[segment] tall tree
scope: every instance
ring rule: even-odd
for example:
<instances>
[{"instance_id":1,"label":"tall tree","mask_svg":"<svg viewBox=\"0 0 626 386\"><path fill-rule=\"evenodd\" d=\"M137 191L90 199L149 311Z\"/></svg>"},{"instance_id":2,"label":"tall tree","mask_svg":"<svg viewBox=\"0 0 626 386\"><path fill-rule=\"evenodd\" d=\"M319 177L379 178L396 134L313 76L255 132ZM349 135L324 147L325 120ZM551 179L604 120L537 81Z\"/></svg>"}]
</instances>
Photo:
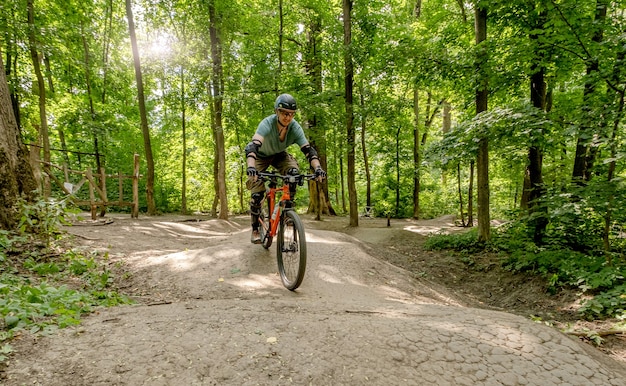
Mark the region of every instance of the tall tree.
<instances>
[{"instance_id":1,"label":"tall tree","mask_svg":"<svg viewBox=\"0 0 626 386\"><path fill-rule=\"evenodd\" d=\"M586 73L583 95L583 103L582 107L584 115L582 118L584 122L578 135L572 175L573 179L578 182L589 181L592 176L592 169L596 154L597 149L597 145L592 146L593 140L597 141L601 135L602 127L607 123L604 120L600 123L597 122L598 114L593 111L593 102L592 98L596 92L597 85L599 82L598 74L599 70L599 59L597 55L592 53L597 51L596 47L593 47L590 52L586 49L590 57L587 58ZM599 47L603 41L604 29L604 24L606 19L608 2L607 0L597 0L596 2L592 41L595 45Z\"/></svg>"},{"instance_id":2,"label":"tall tree","mask_svg":"<svg viewBox=\"0 0 626 386\"><path fill-rule=\"evenodd\" d=\"M543 130L539 129L531 139L531 144L528 151L528 174L530 185L529 199L528 203L532 219L531 223L533 230L533 238L536 243L542 243L544 234L548 223L545 208L540 201L544 194L543 169ZM545 72L546 60L544 48L540 38L541 32L545 29L546 17L546 12L540 9L536 25L529 37L534 44L534 54L531 64L530 93L530 99L533 106L538 109L545 110L546 104L546 91Z\"/></svg>"},{"instance_id":3,"label":"tall tree","mask_svg":"<svg viewBox=\"0 0 626 386\"><path fill-rule=\"evenodd\" d=\"M1 50L0 51L0 229L11 229L16 220L13 210L13 206L22 195L30 198L34 198L34 192L37 186L29 161L28 152L21 140L18 127L12 107L10 94Z\"/></svg>"},{"instance_id":4,"label":"tall tree","mask_svg":"<svg viewBox=\"0 0 626 386\"><path fill-rule=\"evenodd\" d=\"M416 85L413 91L413 111L414 115L413 130L413 204L413 219L420 219L420 205L419 201L420 187L420 165L421 161L420 156L420 131L419 124L420 126L419 107L419 91Z\"/></svg>"},{"instance_id":5,"label":"tall tree","mask_svg":"<svg viewBox=\"0 0 626 386\"><path fill-rule=\"evenodd\" d=\"M184 65L181 65L180 70L180 96L181 118L181 125L182 155L182 162L181 167L182 171L181 190L181 213L185 215L188 211L187 206L187 133L186 105L185 82L185 69ZM183 39L183 46L186 47L186 39ZM183 25L183 31L185 29Z\"/></svg>"},{"instance_id":6,"label":"tall tree","mask_svg":"<svg viewBox=\"0 0 626 386\"><path fill-rule=\"evenodd\" d=\"M80 24L80 32L84 55L84 62L85 80L89 107L90 117L92 124L95 122L96 116L92 87L90 57L89 48L84 26L84 21L81 17ZM97 170L100 171L102 165L98 140L98 134L96 129L92 130L95 157ZM104 188L103 184L100 188ZM104 181L100 182L104 184Z\"/></svg>"},{"instance_id":7,"label":"tall tree","mask_svg":"<svg viewBox=\"0 0 626 386\"><path fill-rule=\"evenodd\" d=\"M126 4L126 11L132 48L134 63L135 75L137 87L139 109L141 122L141 130L143 135L145 156L147 165L146 188L146 195L148 210L148 215L156 215L156 207L154 197L154 186L155 172L151 141L146 109L142 71L133 15L132 11L131 0L125 0Z\"/></svg>"},{"instance_id":8,"label":"tall tree","mask_svg":"<svg viewBox=\"0 0 626 386\"><path fill-rule=\"evenodd\" d=\"M323 89L322 74L321 39L322 25L321 16L315 11L313 11L307 24L307 39L305 55L305 67L310 87L316 98L322 95ZM319 117L319 113L314 109L312 109L313 113L307 118L307 125L310 132L309 139L311 146L317 150L322 168L328 171L327 153L326 130L325 125L321 124ZM328 180L322 182L312 181L309 184L310 196L310 206L309 211L314 211L317 215L316 219L320 220L320 214L336 215L331 203L328 190Z\"/></svg>"},{"instance_id":9,"label":"tall tree","mask_svg":"<svg viewBox=\"0 0 626 386\"><path fill-rule=\"evenodd\" d=\"M624 116L624 110L626 103L626 83L622 80L624 65L626 62L626 41L623 32L618 39L617 47L622 47L615 52L615 64L609 80L608 97L615 100L616 110L613 117L612 128L609 141L610 161L608 165L607 179L610 191L607 201L607 209L604 218L603 243L609 265L612 263L610 250L611 248L610 241L612 224L614 220L615 204L615 178L618 158L617 153L620 144L617 138L622 120ZM626 30L622 25L622 32Z\"/></svg>"},{"instance_id":10,"label":"tall tree","mask_svg":"<svg viewBox=\"0 0 626 386\"><path fill-rule=\"evenodd\" d=\"M344 93L347 140L347 166L350 222L350 226L354 227L358 226L358 209L355 174L355 136L353 102L353 82L354 74L352 56L352 42L351 31L352 26L351 17L353 4L351 0L343 0L343 14L344 42L343 46L344 52L344 68L345 74L344 79L345 95Z\"/></svg>"},{"instance_id":11,"label":"tall tree","mask_svg":"<svg viewBox=\"0 0 626 386\"><path fill-rule=\"evenodd\" d=\"M367 123L368 114L365 99L365 92L364 88L361 82L360 91L361 121L361 145L363 156L365 179L366 177L366 211L371 211L372 206L371 197L371 182L370 163L368 155L366 143Z\"/></svg>"},{"instance_id":12,"label":"tall tree","mask_svg":"<svg viewBox=\"0 0 626 386\"><path fill-rule=\"evenodd\" d=\"M224 81L223 77L222 62L222 46L217 13L216 12L215 1L211 0L208 4L209 9L212 70L213 68L211 83L212 88L214 115L213 128L216 152L215 162L217 162L216 189L216 197L219 198L220 206L219 219L228 219L228 203L226 187L226 167L225 146L224 131L222 122Z\"/></svg>"},{"instance_id":13,"label":"tall tree","mask_svg":"<svg viewBox=\"0 0 626 386\"><path fill-rule=\"evenodd\" d=\"M478 206L478 237L479 241L484 242L490 240L490 203L489 180L489 143L486 135L479 138L479 146L477 160ZM479 2L475 8L475 27L476 45L478 46L477 73L480 74L476 91L476 115L488 110L488 81L486 65L487 65L487 50L486 46L487 32L487 9ZM471 211L470 214L470 225L471 223Z\"/></svg>"},{"instance_id":14,"label":"tall tree","mask_svg":"<svg viewBox=\"0 0 626 386\"><path fill-rule=\"evenodd\" d=\"M38 48L38 44L35 33L36 29L35 18L34 0L27 0L29 34L28 35L30 54L37 81L37 92L39 104L39 138L43 146L44 162L44 169L46 172L44 176L43 187L43 193L44 197L49 197L51 192L50 180L48 176L50 172L50 164L51 160L49 132L47 119L46 104L46 92L44 78L41 69L40 55Z\"/></svg>"}]
</instances>

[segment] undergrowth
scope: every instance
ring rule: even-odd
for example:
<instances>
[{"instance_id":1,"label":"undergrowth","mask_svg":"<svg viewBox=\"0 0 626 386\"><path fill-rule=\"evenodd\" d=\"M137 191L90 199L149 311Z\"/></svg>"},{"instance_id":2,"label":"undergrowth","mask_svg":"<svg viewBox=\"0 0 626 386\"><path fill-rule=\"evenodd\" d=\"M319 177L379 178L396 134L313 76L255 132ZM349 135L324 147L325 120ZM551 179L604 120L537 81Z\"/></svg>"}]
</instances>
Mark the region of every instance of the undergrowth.
<instances>
[{"instance_id":1,"label":"undergrowth","mask_svg":"<svg viewBox=\"0 0 626 386\"><path fill-rule=\"evenodd\" d=\"M592 320L610 318L626 319L626 260L613 256L609 259L603 251L590 249L583 252L570 249L555 241L539 246L532 242L525 229L517 223L516 225L502 228L493 233L491 241L487 243L478 243L477 230L473 229L463 233L447 235L439 234L431 236L425 244L425 248L439 250L452 250L458 252L462 257L487 251L500 253L503 268L512 272L537 275L546 280L548 291L553 294L563 289L576 288L583 294L588 295L579 309L580 316L585 319Z\"/></svg>"},{"instance_id":2,"label":"undergrowth","mask_svg":"<svg viewBox=\"0 0 626 386\"><path fill-rule=\"evenodd\" d=\"M4 361L11 352L10 340L26 331L33 333L49 333L55 330L80 323L81 316L94 311L98 307L130 303L128 298L119 294L112 288L113 274L109 268L108 257L67 247L60 226L67 223L65 219L68 212L64 202L51 202L41 201L34 203L20 202L18 209L20 218L18 229L13 231L0 230L0 362Z\"/></svg>"}]
</instances>

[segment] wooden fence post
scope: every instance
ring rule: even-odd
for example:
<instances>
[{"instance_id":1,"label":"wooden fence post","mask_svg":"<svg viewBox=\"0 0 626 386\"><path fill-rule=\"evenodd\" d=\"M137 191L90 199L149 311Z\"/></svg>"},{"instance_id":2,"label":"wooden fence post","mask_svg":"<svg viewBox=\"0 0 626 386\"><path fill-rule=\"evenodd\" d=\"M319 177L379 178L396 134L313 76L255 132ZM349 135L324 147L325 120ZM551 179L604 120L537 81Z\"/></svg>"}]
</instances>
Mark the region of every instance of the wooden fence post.
<instances>
[{"instance_id":1,"label":"wooden fence post","mask_svg":"<svg viewBox=\"0 0 626 386\"><path fill-rule=\"evenodd\" d=\"M138 214L139 210L138 208L139 202L139 191L138 187L139 175L139 155L135 153L134 158L134 168L132 180L133 199L131 217L134 218L138 218Z\"/></svg>"},{"instance_id":2,"label":"wooden fence post","mask_svg":"<svg viewBox=\"0 0 626 386\"><path fill-rule=\"evenodd\" d=\"M89 185L89 196L90 206L91 216L92 220L96 220L96 211L97 207L95 203L95 196L94 192L93 179L91 167L88 167L85 173L87 178L89 182L88 187Z\"/></svg>"},{"instance_id":3,"label":"wooden fence post","mask_svg":"<svg viewBox=\"0 0 626 386\"><path fill-rule=\"evenodd\" d=\"M108 205L108 200L106 186L106 179L107 177L105 173L105 168L101 166L100 171L100 185L102 193L102 198L103 204L101 208L100 217L104 217L106 212L106 209Z\"/></svg>"},{"instance_id":4,"label":"wooden fence post","mask_svg":"<svg viewBox=\"0 0 626 386\"><path fill-rule=\"evenodd\" d=\"M118 202L120 205L123 201L123 176L121 171L118 171L118 177L117 175L118 181L118 195L119 199ZM132 214L132 209L133 209L131 205L131 216Z\"/></svg>"}]
</instances>

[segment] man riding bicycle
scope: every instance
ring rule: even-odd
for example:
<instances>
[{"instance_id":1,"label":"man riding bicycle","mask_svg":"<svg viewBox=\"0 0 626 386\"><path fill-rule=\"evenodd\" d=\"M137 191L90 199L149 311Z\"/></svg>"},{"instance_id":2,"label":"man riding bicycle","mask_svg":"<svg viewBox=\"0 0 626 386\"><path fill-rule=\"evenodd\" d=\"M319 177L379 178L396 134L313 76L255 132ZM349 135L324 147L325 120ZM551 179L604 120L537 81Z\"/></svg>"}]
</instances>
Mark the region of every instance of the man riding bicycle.
<instances>
[{"instance_id":1,"label":"man riding bicycle","mask_svg":"<svg viewBox=\"0 0 626 386\"><path fill-rule=\"evenodd\" d=\"M316 179L320 181L326 177L326 172L322 169L317 152L310 145L301 126L294 118L297 107L296 99L289 94L282 94L277 97L274 106L274 114L267 117L260 122L252 139L245 148L248 180L247 187L251 192L250 208L252 229L251 242L255 244L261 243L259 228L259 216L261 212L261 203L265 193L265 185L258 177L258 172L264 172L272 165L281 175L296 175L300 174L297 160L285 150L293 144L297 144L306 157L310 165L315 171ZM290 193L293 200L295 194L295 185Z\"/></svg>"}]
</instances>

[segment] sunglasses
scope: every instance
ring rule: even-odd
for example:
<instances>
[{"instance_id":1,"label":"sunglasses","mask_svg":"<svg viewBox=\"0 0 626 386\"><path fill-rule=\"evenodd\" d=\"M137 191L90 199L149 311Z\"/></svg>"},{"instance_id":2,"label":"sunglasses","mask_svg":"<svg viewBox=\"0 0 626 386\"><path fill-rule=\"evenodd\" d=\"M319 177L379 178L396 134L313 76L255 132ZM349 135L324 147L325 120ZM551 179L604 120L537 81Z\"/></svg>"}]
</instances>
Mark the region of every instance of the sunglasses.
<instances>
[{"instance_id":1,"label":"sunglasses","mask_svg":"<svg viewBox=\"0 0 626 386\"><path fill-rule=\"evenodd\" d=\"M278 112L282 115L286 117L291 117L295 116L295 111L289 111L281 109L278 109Z\"/></svg>"}]
</instances>

